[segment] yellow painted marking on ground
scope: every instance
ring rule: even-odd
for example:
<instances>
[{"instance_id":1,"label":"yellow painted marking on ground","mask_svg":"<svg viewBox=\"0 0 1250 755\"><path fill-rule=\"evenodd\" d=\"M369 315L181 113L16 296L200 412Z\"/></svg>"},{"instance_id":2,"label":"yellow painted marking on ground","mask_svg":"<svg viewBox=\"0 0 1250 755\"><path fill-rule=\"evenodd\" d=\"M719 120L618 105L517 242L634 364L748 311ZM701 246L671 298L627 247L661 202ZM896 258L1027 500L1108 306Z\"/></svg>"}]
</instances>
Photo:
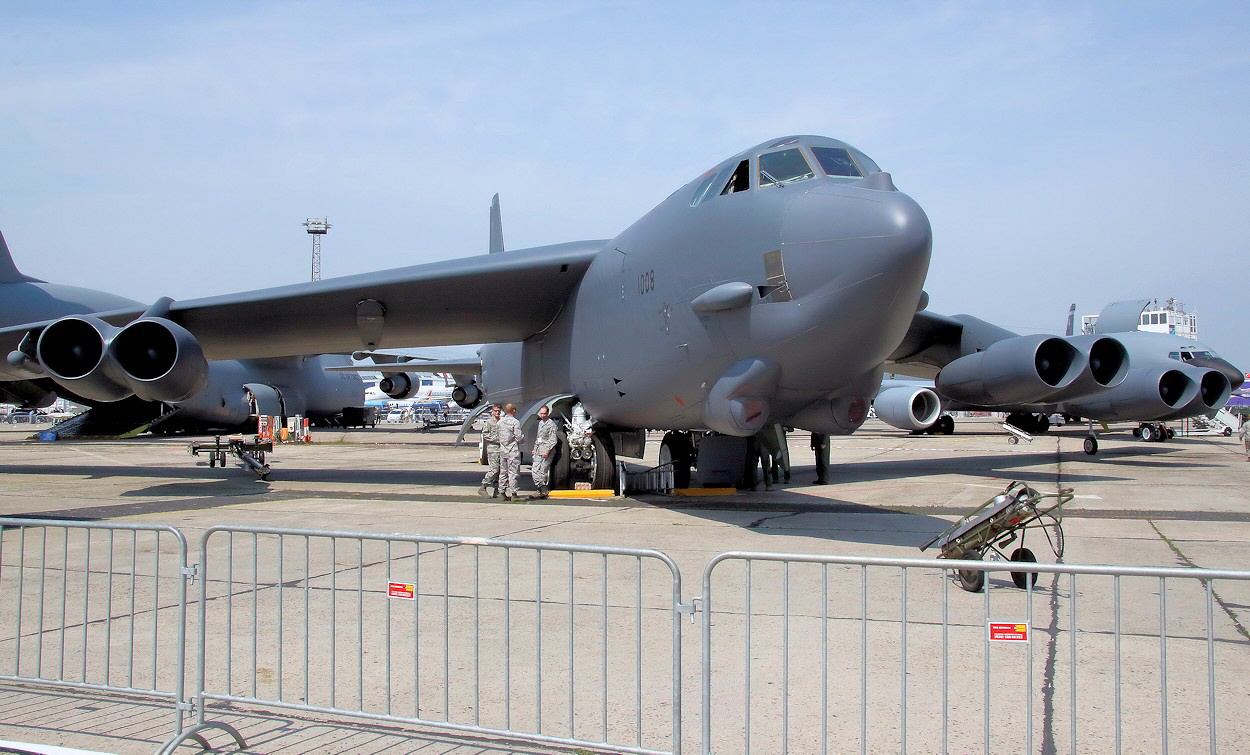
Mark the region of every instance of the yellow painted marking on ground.
<instances>
[{"instance_id":1,"label":"yellow painted marking on ground","mask_svg":"<svg viewBox=\"0 0 1250 755\"><path fill-rule=\"evenodd\" d=\"M609 489L595 489L591 490L553 490L549 491L549 498L595 498L616 497L616 491Z\"/></svg>"}]
</instances>

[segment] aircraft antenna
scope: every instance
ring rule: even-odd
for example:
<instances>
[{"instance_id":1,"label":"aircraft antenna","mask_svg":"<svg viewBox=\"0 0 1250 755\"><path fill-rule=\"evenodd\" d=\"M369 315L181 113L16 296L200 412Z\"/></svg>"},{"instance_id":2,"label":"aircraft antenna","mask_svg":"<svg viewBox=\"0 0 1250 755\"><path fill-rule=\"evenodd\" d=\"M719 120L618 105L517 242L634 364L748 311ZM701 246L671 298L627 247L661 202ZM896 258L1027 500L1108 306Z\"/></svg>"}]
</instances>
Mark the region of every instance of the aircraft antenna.
<instances>
[{"instance_id":1,"label":"aircraft antenna","mask_svg":"<svg viewBox=\"0 0 1250 755\"><path fill-rule=\"evenodd\" d=\"M312 239L311 281L321 281L321 237L327 234L331 226L327 218L307 218L303 225Z\"/></svg>"}]
</instances>

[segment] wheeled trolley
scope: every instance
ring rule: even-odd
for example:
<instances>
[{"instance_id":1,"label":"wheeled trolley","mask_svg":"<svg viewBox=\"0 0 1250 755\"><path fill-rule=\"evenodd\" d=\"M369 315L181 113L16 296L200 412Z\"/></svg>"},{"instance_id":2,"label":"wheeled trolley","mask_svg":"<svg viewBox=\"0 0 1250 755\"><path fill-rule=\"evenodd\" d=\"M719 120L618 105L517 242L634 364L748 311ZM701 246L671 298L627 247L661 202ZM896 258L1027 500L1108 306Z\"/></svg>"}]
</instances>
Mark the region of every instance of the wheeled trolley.
<instances>
[{"instance_id":1,"label":"wheeled trolley","mask_svg":"<svg viewBox=\"0 0 1250 755\"><path fill-rule=\"evenodd\" d=\"M191 455L197 456L203 453L209 456L209 467L225 466L227 453L234 455L249 469L258 475L262 481L266 479L271 470L265 461L265 454L273 452L273 441L263 441L259 438L249 441L240 436L229 436L223 444L222 436L216 436L212 443L198 441L191 443L188 450Z\"/></svg>"},{"instance_id":2,"label":"wheeled trolley","mask_svg":"<svg viewBox=\"0 0 1250 755\"><path fill-rule=\"evenodd\" d=\"M1001 492L960 519L921 547L922 551L936 545L940 550L939 558L971 560L982 560L988 552L1012 562L1037 562L1036 556L1025 544L1026 530L1041 529L1057 559L1063 556L1064 540L1060 508L1074 497L1072 488L1061 488L1057 493L1042 493L1021 482L1012 482ZM960 586L969 592L979 592L984 588L985 572L973 569L957 570ZM1010 572L1015 585L1022 589L1036 582L1037 574L1030 572ZM1018 539L1020 544L1008 555L1003 551Z\"/></svg>"}]
</instances>

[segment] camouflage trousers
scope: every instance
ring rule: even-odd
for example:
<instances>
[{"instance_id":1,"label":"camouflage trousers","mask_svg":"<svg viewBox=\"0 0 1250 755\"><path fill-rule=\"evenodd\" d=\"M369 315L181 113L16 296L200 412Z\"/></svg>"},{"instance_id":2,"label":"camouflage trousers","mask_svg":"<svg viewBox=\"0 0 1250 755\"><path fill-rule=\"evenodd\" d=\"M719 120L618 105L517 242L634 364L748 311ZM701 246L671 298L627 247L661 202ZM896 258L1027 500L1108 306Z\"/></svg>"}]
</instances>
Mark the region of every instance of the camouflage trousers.
<instances>
[{"instance_id":1,"label":"camouflage trousers","mask_svg":"<svg viewBox=\"0 0 1250 755\"><path fill-rule=\"evenodd\" d=\"M498 486L500 474L500 453L497 446L487 450L488 471L482 481L481 486L484 487Z\"/></svg>"},{"instance_id":2,"label":"camouflage trousers","mask_svg":"<svg viewBox=\"0 0 1250 755\"><path fill-rule=\"evenodd\" d=\"M499 490L502 495L517 495L521 462L519 453L515 455L500 455L500 467Z\"/></svg>"},{"instance_id":3,"label":"camouflage trousers","mask_svg":"<svg viewBox=\"0 0 1250 755\"><path fill-rule=\"evenodd\" d=\"M549 474L552 458L550 453L546 457L536 454L533 457L531 467L531 474L534 485L539 488L544 488L549 487Z\"/></svg>"}]
</instances>

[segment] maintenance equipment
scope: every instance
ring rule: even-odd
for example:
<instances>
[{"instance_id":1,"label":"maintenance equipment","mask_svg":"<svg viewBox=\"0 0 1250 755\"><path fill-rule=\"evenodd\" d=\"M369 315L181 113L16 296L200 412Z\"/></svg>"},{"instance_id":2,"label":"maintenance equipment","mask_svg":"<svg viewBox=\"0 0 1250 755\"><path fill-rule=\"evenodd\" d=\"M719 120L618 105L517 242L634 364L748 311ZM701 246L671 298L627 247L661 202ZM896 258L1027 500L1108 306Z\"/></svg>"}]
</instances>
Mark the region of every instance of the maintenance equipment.
<instances>
[{"instance_id":1,"label":"maintenance equipment","mask_svg":"<svg viewBox=\"0 0 1250 755\"><path fill-rule=\"evenodd\" d=\"M1037 562L1036 555L1023 544L1027 529L1042 529L1057 559L1062 557L1064 544L1061 516L1057 513L1062 506L1074 498L1073 488L1061 488L1055 493L1042 493L1021 482L1011 482L1003 491L979 506L921 547L922 552L935 544L942 550L938 558L973 560L982 560L988 551L1006 560L1016 562ZM961 570L956 571L961 587L968 592L980 592L984 586L986 572L974 569ZM1010 572L1015 585L1023 590L1037 581L1036 572ZM1002 550L1014 542L1018 536L1021 543L1008 556ZM1053 505L1041 506L1045 499L1055 499Z\"/></svg>"},{"instance_id":2,"label":"maintenance equipment","mask_svg":"<svg viewBox=\"0 0 1250 755\"><path fill-rule=\"evenodd\" d=\"M198 456L202 451L208 454L210 467L225 466L227 451L237 457L245 467L256 473L260 479L266 480L271 470L265 461L265 454L273 451L273 440L262 440L258 437L246 442L242 436L229 436L223 444L222 436L216 436L212 443L195 441L191 443L188 450L191 455Z\"/></svg>"}]
</instances>

